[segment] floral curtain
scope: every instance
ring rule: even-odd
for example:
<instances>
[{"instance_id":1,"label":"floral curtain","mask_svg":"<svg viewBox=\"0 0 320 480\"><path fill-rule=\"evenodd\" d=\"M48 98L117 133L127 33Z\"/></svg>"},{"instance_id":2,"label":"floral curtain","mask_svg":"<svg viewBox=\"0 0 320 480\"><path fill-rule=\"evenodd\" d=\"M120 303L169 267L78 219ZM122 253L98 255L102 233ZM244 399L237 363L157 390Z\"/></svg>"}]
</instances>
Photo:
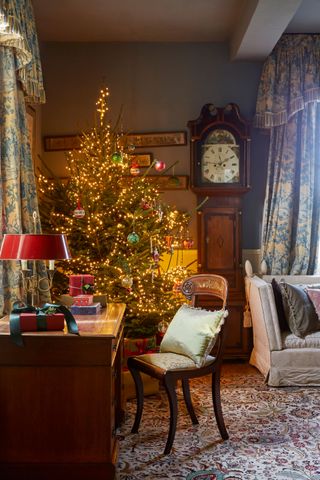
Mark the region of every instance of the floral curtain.
<instances>
[{"instance_id":1,"label":"floral curtain","mask_svg":"<svg viewBox=\"0 0 320 480\"><path fill-rule=\"evenodd\" d=\"M32 5L30 0L0 0L0 154L1 180L0 184L1 226L0 234L9 233L29 233L34 231L33 212L38 212L37 193L26 118L26 102L40 103L45 101L45 96ZM4 261L0 263L0 313L10 311L12 302L20 298L20 286L21 282L20 267L20 262ZM37 221L36 230L40 232L40 225Z\"/></svg>"},{"instance_id":2,"label":"floral curtain","mask_svg":"<svg viewBox=\"0 0 320 480\"><path fill-rule=\"evenodd\" d=\"M317 247L320 231L319 227L320 175L320 35L284 35L264 64L258 94L255 121L257 127L270 129L270 138L267 185L263 221L262 252L268 268L268 274L310 274L315 272L317 261Z\"/></svg>"}]
</instances>

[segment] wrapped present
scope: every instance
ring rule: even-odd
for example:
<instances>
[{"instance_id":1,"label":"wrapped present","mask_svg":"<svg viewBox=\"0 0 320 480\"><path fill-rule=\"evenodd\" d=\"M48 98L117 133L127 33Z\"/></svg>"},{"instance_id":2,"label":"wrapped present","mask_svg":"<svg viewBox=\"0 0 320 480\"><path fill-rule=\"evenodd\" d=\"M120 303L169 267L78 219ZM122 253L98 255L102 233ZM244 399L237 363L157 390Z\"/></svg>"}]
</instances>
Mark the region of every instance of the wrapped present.
<instances>
[{"instance_id":1,"label":"wrapped present","mask_svg":"<svg viewBox=\"0 0 320 480\"><path fill-rule=\"evenodd\" d=\"M60 304L68 306L69 307L75 303L74 300L77 297L74 297L68 294L63 294L58 297L57 296L57 300ZM94 303L100 303L102 307L106 307L107 303L107 295L102 293L100 294L98 293L93 295L93 300L91 304ZM85 297L89 296L90 295L85 295Z\"/></svg>"},{"instance_id":2,"label":"wrapped present","mask_svg":"<svg viewBox=\"0 0 320 480\"><path fill-rule=\"evenodd\" d=\"M156 338L157 337L153 336L152 337L138 338L125 338L124 341L124 355L127 356L137 355L145 353L148 351L153 350L156 348Z\"/></svg>"},{"instance_id":3,"label":"wrapped present","mask_svg":"<svg viewBox=\"0 0 320 480\"><path fill-rule=\"evenodd\" d=\"M93 295L93 302L99 302L103 308L107 306L107 294L99 293Z\"/></svg>"},{"instance_id":4,"label":"wrapped present","mask_svg":"<svg viewBox=\"0 0 320 480\"><path fill-rule=\"evenodd\" d=\"M101 305L98 301L97 303L93 303L92 305L81 306L73 305L70 308L72 314L75 315L95 315L99 313L101 309Z\"/></svg>"},{"instance_id":5,"label":"wrapped present","mask_svg":"<svg viewBox=\"0 0 320 480\"><path fill-rule=\"evenodd\" d=\"M93 303L93 295L89 295L80 295L73 297L73 304L77 306L85 306L92 305Z\"/></svg>"},{"instance_id":6,"label":"wrapped present","mask_svg":"<svg viewBox=\"0 0 320 480\"><path fill-rule=\"evenodd\" d=\"M71 312L64 305L46 303L42 308L23 304L19 302L15 302L9 318L10 331L10 335L14 343L19 346L23 347L24 344L21 332L33 331L64 330L64 319L66 322L68 333L78 335L79 333L77 324Z\"/></svg>"},{"instance_id":7,"label":"wrapped present","mask_svg":"<svg viewBox=\"0 0 320 480\"><path fill-rule=\"evenodd\" d=\"M35 331L45 331L64 330L64 314L60 313L41 315L35 313L37 312L31 312L27 313L20 313L20 332Z\"/></svg>"},{"instance_id":8,"label":"wrapped present","mask_svg":"<svg viewBox=\"0 0 320 480\"><path fill-rule=\"evenodd\" d=\"M125 338L124 341L123 370L127 370L127 358L131 356L135 356L147 353L154 353L160 351L156 345L156 338L154 335L153 337L139 338Z\"/></svg>"},{"instance_id":9,"label":"wrapped present","mask_svg":"<svg viewBox=\"0 0 320 480\"><path fill-rule=\"evenodd\" d=\"M72 297L84 294L92 294L92 293L94 289L94 276L90 274L81 274L77 275L70 275L69 278L69 292Z\"/></svg>"}]
</instances>

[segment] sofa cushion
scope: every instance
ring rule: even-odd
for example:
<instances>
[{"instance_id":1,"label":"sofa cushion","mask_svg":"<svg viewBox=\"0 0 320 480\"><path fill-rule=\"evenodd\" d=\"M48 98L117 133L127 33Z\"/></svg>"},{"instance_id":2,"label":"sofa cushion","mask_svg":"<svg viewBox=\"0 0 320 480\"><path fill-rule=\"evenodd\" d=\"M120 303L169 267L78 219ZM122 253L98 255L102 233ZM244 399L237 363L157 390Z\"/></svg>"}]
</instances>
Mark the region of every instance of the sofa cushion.
<instances>
[{"instance_id":1,"label":"sofa cushion","mask_svg":"<svg viewBox=\"0 0 320 480\"><path fill-rule=\"evenodd\" d=\"M278 317L279 325L281 331L289 331L289 328L285 314L284 308L283 306L282 295L280 287L277 281L273 278L271 283L275 300L275 303Z\"/></svg>"},{"instance_id":2,"label":"sofa cushion","mask_svg":"<svg viewBox=\"0 0 320 480\"><path fill-rule=\"evenodd\" d=\"M317 314L319 320L320 318L320 289L306 288L306 291L309 298L313 304Z\"/></svg>"},{"instance_id":3,"label":"sofa cushion","mask_svg":"<svg viewBox=\"0 0 320 480\"><path fill-rule=\"evenodd\" d=\"M311 348L315 348L320 349L320 331L306 335L304 338L300 338L291 333L287 333L283 332L282 335L282 344L284 349Z\"/></svg>"},{"instance_id":4,"label":"sofa cushion","mask_svg":"<svg viewBox=\"0 0 320 480\"><path fill-rule=\"evenodd\" d=\"M319 320L313 304L310 300L305 290L302 286L289 284L282 280L279 284L281 290L283 306L288 324L291 332L298 337L304 337L309 333L320 330L320 322Z\"/></svg>"}]
</instances>

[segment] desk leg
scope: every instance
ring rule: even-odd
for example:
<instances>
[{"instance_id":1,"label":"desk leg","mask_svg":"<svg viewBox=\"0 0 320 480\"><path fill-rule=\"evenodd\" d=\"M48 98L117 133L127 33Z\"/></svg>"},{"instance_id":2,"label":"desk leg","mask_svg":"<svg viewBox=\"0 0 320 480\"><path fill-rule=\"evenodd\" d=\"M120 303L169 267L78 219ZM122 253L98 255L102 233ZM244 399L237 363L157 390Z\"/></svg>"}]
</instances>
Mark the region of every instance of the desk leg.
<instances>
[{"instance_id":1,"label":"desk leg","mask_svg":"<svg viewBox=\"0 0 320 480\"><path fill-rule=\"evenodd\" d=\"M124 420L125 414L125 398L123 392L122 370L123 360L123 352L124 344L123 340L124 338L122 333L122 335L115 360L114 368L115 376L115 425L117 429Z\"/></svg>"}]
</instances>

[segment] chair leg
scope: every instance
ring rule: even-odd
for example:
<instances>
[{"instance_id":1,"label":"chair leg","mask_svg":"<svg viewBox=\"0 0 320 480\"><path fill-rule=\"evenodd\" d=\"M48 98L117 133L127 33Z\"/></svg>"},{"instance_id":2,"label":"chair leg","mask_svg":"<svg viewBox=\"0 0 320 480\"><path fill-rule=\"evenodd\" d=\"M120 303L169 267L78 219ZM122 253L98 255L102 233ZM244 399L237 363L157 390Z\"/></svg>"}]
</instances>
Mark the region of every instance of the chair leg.
<instances>
[{"instance_id":1,"label":"chair leg","mask_svg":"<svg viewBox=\"0 0 320 480\"><path fill-rule=\"evenodd\" d=\"M136 390L136 394L137 402L135 418L133 427L132 428L131 433L138 433L138 431L142 415L144 400L143 382L139 371L129 365L129 360L128 362L128 366L129 370L131 373L134 380Z\"/></svg>"},{"instance_id":2,"label":"chair leg","mask_svg":"<svg viewBox=\"0 0 320 480\"><path fill-rule=\"evenodd\" d=\"M220 434L223 440L227 440L229 437L224 421L221 404L220 391L220 368L218 370L212 373L212 395L214 410L215 415Z\"/></svg>"},{"instance_id":3,"label":"chair leg","mask_svg":"<svg viewBox=\"0 0 320 480\"><path fill-rule=\"evenodd\" d=\"M167 393L169 403L170 411L170 424L168 436L164 452L165 455L169 454L171 450L175 436L177 421L178 409L177 402L177 398L175 386L175 380L171 378L167 375L165 375L163 381L165 389Z\"/></svg>"},{"instance_id":4,"label":"chair leg","mask_svg":"<svg viewBox=\"0 0 320 480\"><path fill-rule=\"evenodd\" d=\"M182 379L182 385L184 398L187 409L193 424L197 424L199 423L195 413L194 410L191 398L190 391L189 383L188 379Z\"/></svg>"}]
</instances>

